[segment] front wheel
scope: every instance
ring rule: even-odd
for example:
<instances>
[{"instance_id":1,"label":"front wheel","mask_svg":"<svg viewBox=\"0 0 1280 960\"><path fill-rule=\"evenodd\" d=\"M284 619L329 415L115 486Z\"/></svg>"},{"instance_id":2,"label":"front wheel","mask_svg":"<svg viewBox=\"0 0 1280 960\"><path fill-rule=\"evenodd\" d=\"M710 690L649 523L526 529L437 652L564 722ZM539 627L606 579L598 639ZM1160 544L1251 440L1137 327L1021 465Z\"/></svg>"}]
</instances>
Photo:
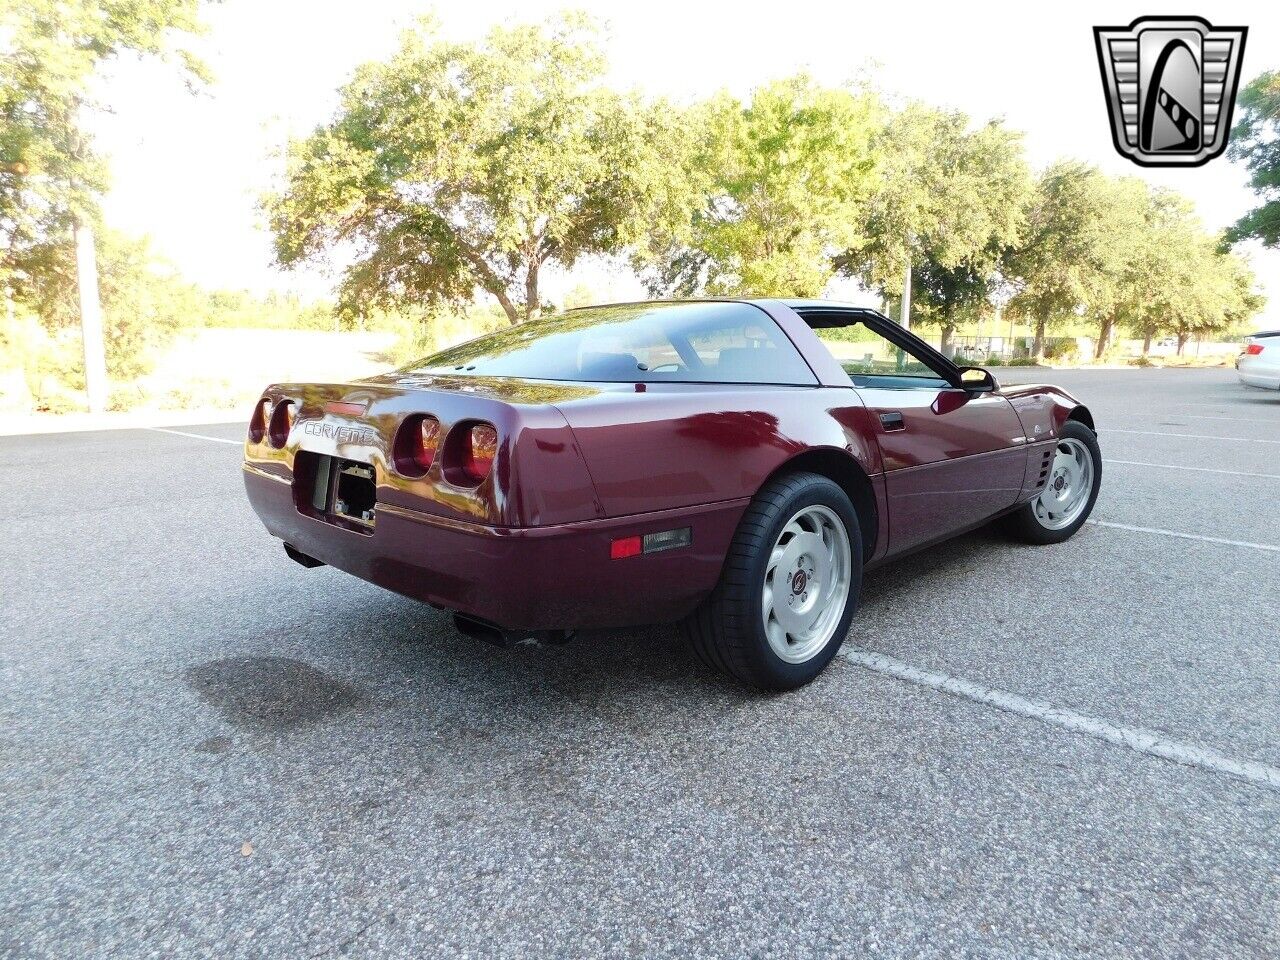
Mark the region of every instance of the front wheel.
<instances>
[{"instance_id":1,"label":"front wheel","mask_svg":"<svg viewBox=\"0 0 1280 960\"><path fill-rule=\"evenodd\" d=\"M1084 424L1077 421L1066 421L1060 432L1056 449L1043 490L1036 498L1000 520L999 524L1004 531L1015 538L1032 544L1050 544L1064 542L1082 527L1091 513L1100 489L1102 460L1096 434Z\"/></svg>"},{"instance_id":2,"label":"front wheel","mask_svg":"<svg viewBox=\"0 0 1280 960\"><path fill-rule=\"evenodd\" d=\"M862 572L862 540L857 515L847 494L831 479L812 473L796 473L777 479L761 490L744 514L727 555L721 579L713 593L684 624L695 653L710 666L738 680L763 689L784 690L806 685L829 663L844 640L858 599Z\"/></svg>"}]
</instances>

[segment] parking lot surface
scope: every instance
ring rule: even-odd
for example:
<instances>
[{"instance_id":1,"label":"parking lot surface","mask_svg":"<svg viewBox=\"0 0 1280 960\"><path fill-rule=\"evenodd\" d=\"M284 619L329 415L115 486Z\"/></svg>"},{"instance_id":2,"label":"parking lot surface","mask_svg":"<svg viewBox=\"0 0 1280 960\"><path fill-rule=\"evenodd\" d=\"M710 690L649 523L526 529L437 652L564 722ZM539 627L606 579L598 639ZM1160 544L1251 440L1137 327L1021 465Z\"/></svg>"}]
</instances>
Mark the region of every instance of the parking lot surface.
<instances>
[{"instance_id":1,"label":"parking lot surface","mask_svg":"<svg viewBox=\"0 0 1280 960\"><path fill-rule=\"evenodd\" d=\"M242 496L238 424L181 428L0 438L3 575L0 592L0 956L682 956L1276 957L1280 942L1280 790L1266 781L1280 766L1280 396L1241 388L1232 371L1008 371L1006 379L1060 382L1094 410L1106 463L1094 524L1060 547L1027 547L982 531L870 573L847 650L813 686L784 696L751 694L705 672L670 627L582 636L569 646L493 649L455 634L446 615L329 569L301 569L261 529ZM1065 715L1124 733L1102 740Z\"/></svg>"}]
</instances>

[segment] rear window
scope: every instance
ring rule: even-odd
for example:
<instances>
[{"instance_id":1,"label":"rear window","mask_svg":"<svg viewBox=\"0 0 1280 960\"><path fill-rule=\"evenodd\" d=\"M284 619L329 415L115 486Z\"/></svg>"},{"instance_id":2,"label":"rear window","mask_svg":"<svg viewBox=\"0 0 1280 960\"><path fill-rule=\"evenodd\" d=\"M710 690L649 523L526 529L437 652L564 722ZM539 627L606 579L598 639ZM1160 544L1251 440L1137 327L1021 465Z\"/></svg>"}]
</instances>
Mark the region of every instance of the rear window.
<instances>
[{"instance_id":1,"label":"rear window","mask_svg":"<svg viewBox=\"0 0 1280 960\"><path fill-rule=\"evenodd\" d=\"M403 372L516 377L560 381L615 382L666 382L816 385L816 378L796 349L768 315L755 305L739 303L650 304L589 308L523 324L475 339L406 366Z\"/></svg>"}]
</instances>

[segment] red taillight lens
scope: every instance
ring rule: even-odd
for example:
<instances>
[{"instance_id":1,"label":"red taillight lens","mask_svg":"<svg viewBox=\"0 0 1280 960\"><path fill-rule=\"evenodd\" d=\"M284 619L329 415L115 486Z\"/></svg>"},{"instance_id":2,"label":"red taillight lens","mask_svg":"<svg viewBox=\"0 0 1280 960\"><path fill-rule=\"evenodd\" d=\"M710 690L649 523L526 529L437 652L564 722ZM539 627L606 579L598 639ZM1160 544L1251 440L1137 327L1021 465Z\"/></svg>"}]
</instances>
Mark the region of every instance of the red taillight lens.
<instances>
[{"instance_id":1,"label":"red taillight lens","mask_svg":"<svg viewBox=\"0 0 1280 960\"><path fill-rule=\"evenodd\" d=\"M641 535L637 535L611 540L610 549L610 559L622 559L637 556L642 554L647 555L689 546L692 541L692 528L684 527Z\"/></svg>"},{"instance_id":2,"label":"red taillight lens","mask_svg":"<svg viewBox=\"0 0 1280 960\"><path fill-rule=\"evenodd\" d=\"M295 404L291 401L286 400L277 404L268 421L269 425L269 437L272 446L278 448L284 447L295 422Z\"/></svg>"},{"instance_id":3,"label":"red taillight lens","mask_svg":"<svg viewBox=\"0 0 1280 960\"><path fill-rule=\"evenodd\" d=\"M497 452L498 438L496 429L489 424L476 424L468 431L466 448L463 460L463 472L471 479L477 481L483 480L490 472Z\"/></svg>"},{"instance_id":4,"label":"red taillight lens","mask_svg":"<svg viewBox=\"0 0 1280 960\"><path fill-rule=\"evenodd\" d=\"M1261 354L1264 349L1264 345L1256 343L1251 343L1246 346L1244 352L1247 355L1255 356Z\"/></svg>"},{"instance_id":5,"label":"red taillight lens","mask_svg":"<svg viewBox=\"0 0 1280 960\"><path fill-rule=\"evenodd\" d=\"M438 420L433 417L425 417L420 422L416 437L414 456L414 462L424 471L428 470L434 461L439 444L441 428Z\"/></svg>"},{"instance_id":6,"label":"red taillight lens","mask_svg":"<svg viewBox=\"0 0 1280 960\"><path fill-rule=\"evenodd\" d=\"M643 544L641 535L611 540L610 558L615 560L637 556L642 553Z\"/></svg>"},{"instance_id":7,"label":"red taillight lens","mask_svg":"<svg viewBox=\"0 0 1280 960\"><path fill-rule=\"evenodd\" d=\"M436 460L442 438L442 429L439 421L432 415L412 415L404 420L396 434L393 447L393 455L396 471L404 476L415 478L424 476Z\"/></svg>"},{"instance_id":8,"label":"red taillight lens","mask_svg":"<svg viewBox=\"0 0 1280 960\"><path fill-rule=\"evenodd\" d=\"M249 440L254 443L260 443L266 435L271 418L272 408L270 400L264 398L257 405L251 418L249 428Z\"/></svg>"}]
</instances>

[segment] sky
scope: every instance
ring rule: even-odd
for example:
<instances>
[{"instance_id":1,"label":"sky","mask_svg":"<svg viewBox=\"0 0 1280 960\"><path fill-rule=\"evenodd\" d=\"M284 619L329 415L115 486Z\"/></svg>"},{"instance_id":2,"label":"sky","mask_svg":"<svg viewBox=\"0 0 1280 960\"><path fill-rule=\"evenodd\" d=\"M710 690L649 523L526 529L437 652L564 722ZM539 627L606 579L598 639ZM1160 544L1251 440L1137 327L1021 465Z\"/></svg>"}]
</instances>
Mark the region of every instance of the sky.
<instances>
[{"instance_id":1,"label":"sky","mask_svg":"<svg viewBox=\"0 0 1280 960\"><path fill-rule=\"evenodd\" d=\"M256 209L257 198L279 180L283 145L333 116L338 90L359 63L391 55L401 31L434 12L446 37L479 39L495 22L542 19L569 5L595 15L607 23L612 85L688 102L724 88L743 98L765 81L804 70L826 85L868 78L891 98L919 100L964 111L978 122L997 117L1024 134L1028 159L1037 169L1062 156L1084 160L1113 175L1134 175L1186 195L1208 228L1224 228L1256 203L1243 168L1222 157L1193 169L1146 169L1120 156L1112 144L1092 32L1094 25L1124 25L1141 15L1197 13L1217 25L1250 27L1242 67L1242 84L1267 69L1280 69L1280 3L1216 3L1192 10L1111 3L1043 4L826 3L791 0L785 3L602 2L421 2L394 0L226 0L206 11L209 32L196 46L216 75L208 89L192 97L170 69L154 63L119 62L103 79L103 94L113 108L93 122L99 146L110 157L113 184L104 206L111 227L152 237L156 248L192 279L213 287L295 291L308 298L327 295L337 280L331 272L281 272L272 266L270 238ZM596 263L543 283L553 301L571 284L586 282L604 300L638 296L641 289L624 266ZM1247 251L1270 302L1259 326L1280 327L1280 253L1250 246Z\"/></svg>"}]
</instances>

